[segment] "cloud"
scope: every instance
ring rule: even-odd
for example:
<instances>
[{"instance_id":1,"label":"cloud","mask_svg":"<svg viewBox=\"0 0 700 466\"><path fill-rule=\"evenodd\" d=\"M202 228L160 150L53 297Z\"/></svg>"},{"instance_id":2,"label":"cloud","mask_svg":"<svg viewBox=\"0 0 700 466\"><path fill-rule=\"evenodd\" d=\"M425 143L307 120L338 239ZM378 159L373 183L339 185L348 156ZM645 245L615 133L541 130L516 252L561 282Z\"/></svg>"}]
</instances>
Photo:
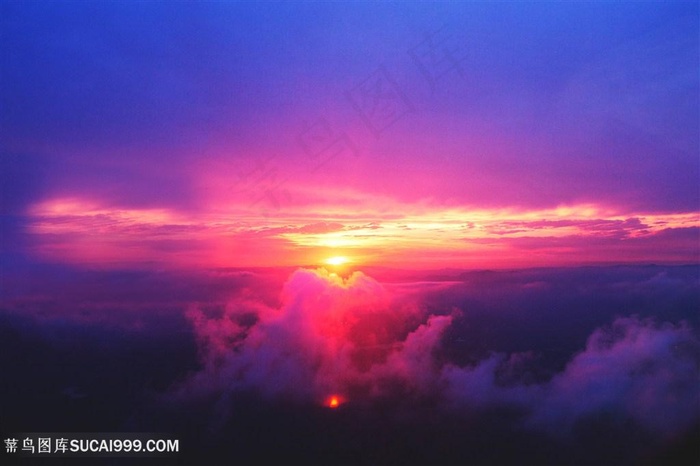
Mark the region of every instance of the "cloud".
<instances>
[{"instance_id":1,"label":"cloud","mask_svg":"<svg viewBox=\"0 0 700 466\"><path fill-rule=\"evenodd\" d=\"M74 430L171 432L189 441L192 464L229 462L310 464L319 458L349 458L359 450L368 463L456 464L467 458L478 464L558 464L639 464L658 455L687 452L689 458L697 458L698 396L698 267L599 267L523 270L504 272L444 270L426 273L372 269L343 278L323 270L268 269L167 272L91 270L54 266L17 270L7 274L0 310L1 355L12 376L2 388L9 425L26 426L47 422ZM338 411L326 409L330 392L341 397Z\"/></svg>"},{"instance_id":2,"label":"cloud","mask_svg":"<svg viewBox=\"0 0 700 466\"><path fill-rule=\"evenodd\" d=\"M463 368L450 364L446 365L441 374L446 386L446 397L452 405L475 408L488 408L496 406L526 407L541 396L542 386L517 383L507 385L499 382L499 374L504 371L512 372L526 354L514 354L509 358L502 354L493 354L487 358L481 361L476 366Z\"/></svg>"},{"instance_id":3,"label":"cloud","mask_svg":"<svg viewBox=\"0 0 700 466\"><path fill-rule=\"evenodd\" d=\"M651 433L665 436L684 431L697 420L700 344L688 323L673 324L632 317L616 318L611 325L598 328L591 333L583 350L573 355L561 370L543 377L539 351L493 352L471 363L459 364L443 351L447 340L453 336L456 317L470 319L452 311L428 311L415 292L403 297L400 287L387 288L369 276L357 271L346 279L323 269L299 269L290 276L282 292L280 307L264 305L253 299L236 298L224 307L208 308L198 304L187 312L200 347L203 369L173 389L173 399L216 398L218 413L225 413L229 400L239 392L251 390L267 398L297 402L323 404L332 393L359 405L393 398L408 403L428 399L437 400L444 409L464 413L509 407L520 413L519 424L525 428L552 433L572 433L579 423L593 421L603 416L634 423Z\"/></svg>"},{"instance_id":4,"label":"cloud","mask_svg":"<svg viewBox=\"0 0 700 466\"><path fill-rule=\"evenodd\" d=\"M501 267L517 264L540 265L617 262L650 262L693 263L698 256L698 218L695 213L641 214L637 217L619 217L618 213L592 204L565 206L544 210L480 210L458 209L420 212L420 208L395 203L391 211L404 212L401 222L386 216L381 209L364 211L376 222L368 223L362 218L344 218L343 223L311 220L322 211L333 219L350 208L339 203L336 210L298 209L266 217L261 214L244 221L245 208L230 206L216 212L194 212L176 208L118 205L107 203L97 197L55 197L29 204L26 218L21 218L28 233L23 240L36 259L76 264L86 263L112 267L137 266L156 263L169 268L230 266L245 267L294 266L317 263L329 253L329 248L342 248L344 253L365 264L419 268L436 268L448 266ZM415 255L416 247L423 252ZM471 221L479 227L469 227Z\"/></svg>"},{"instance_id":5,"label":"cloud","mask_svg":"<svg viewBox=\"0 0 700 466\"><path fill-rule=\"evenodd\" d=\"M590 336L585 350L574 357L563 372L555 377L544 389L544 398L535 409L532 422L554 428L568 427L578 419L604 412L632 419L654 433L669 434L682 431L697 419L700 396L697 389L700 384L700 347L687 324L673 325L669 323L658 325L649 319L641 320L637 317L617 318L611 326L598 329Z\"/></svg>"},{"instance_id":6,"label":"cloud","mask_svg":"<svg viewBox=\"0 0 700 466\"><path fill-rule=\"evenodd\" d=\"M611 325L597 329L589 338L585 349L571 359L564 370L545 383L527 383L522 374L523 355L495 354L471 367L460 368L453 365L446 366L442 374L447 386L447 396L455 404L470 407L510 406L526 411L525 425L557 434L572 432L577 423L608 415L620 420L631 420L653 434L670 435L683 432L697 420L697 410L700 400L697 389L700 383L698 368L700 361L700 345L687 324L656 324L651 320L628 317L616 319ZM505 372L516 374L516 380L505 381L499 376Z\"/></svg>"},{"instance_id":7,"label":"cloud","mask_svg":"<svg viewBox=\"0 0 700 466\"><path fill-rule=\"evenodd\" d=\"M199 393L253 388L268 396L320 402L330 394L374 396L385 391L382 387L395 380L411 389L422 387L420 375L430 365L429 350L436 346L442 331L451 322L449 317L432 316L424 324L420 321L425 318L417 307L394 302L389 292L377 281L358 271L345 279L324 269L311 270L299 269L291 275L282 292L282 306L277 309L238 299L222 310L210 312L198 305L188 312L199 343L205 369L179 389ZM256 318L244 319L253 312ZM427 351L428 356L420 356Z\"/></svg>"}]
</instances>

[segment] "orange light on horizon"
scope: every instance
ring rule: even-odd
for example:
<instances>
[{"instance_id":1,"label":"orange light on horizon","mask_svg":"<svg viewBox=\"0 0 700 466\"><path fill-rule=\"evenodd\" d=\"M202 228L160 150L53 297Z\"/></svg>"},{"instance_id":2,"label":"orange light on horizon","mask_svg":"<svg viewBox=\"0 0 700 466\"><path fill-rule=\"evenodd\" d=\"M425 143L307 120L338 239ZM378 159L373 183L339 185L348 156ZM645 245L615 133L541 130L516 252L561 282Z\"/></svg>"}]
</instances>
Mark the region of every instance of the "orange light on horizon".
<instances>
[{"instance_id":1,"label":"orange light on horizon","mask_svg":"<svg viewBox=\"0 0 700 466\"><path fill-rule=\"evenodd\" d=\"M55 197L42 200L27 207L28 223L32 255L52 261L108 267L142 266L173 267L290 267L299 265L324 267L333 278L349 275L357 268L375 266L418 269L457 268L505 268L639 262L687 263L697 256L697 242L689 235L666 236L667 231L697 228L700 224L697 212L664 213L622 210L605 204L572 204L543 209L507 208L492 209L469 207L440 208L397 204L394 210L402 215L387 215L383 209L373 209L371 202L359 213L347 209L342 203L323 211L301 206L290 212L269 217L236 205L196 212L174 208L140 208L128 205L115 205L92 197ZM588 239L601 242L593 254ZM612 242L618 236L625 240Z\"/></svg>"},{"instance_id":2,"label":"orange light on horizon","mask_svg":"<svg viewBox=\"0 0 700 466\"><path fill-rule=\"evenodd\" d=\"M334 256L326 259L324 262L329 265L335 266L339 266L344 265L350 262L350 261L347 257L343 256Z\"/></svg>"}]
</instances>

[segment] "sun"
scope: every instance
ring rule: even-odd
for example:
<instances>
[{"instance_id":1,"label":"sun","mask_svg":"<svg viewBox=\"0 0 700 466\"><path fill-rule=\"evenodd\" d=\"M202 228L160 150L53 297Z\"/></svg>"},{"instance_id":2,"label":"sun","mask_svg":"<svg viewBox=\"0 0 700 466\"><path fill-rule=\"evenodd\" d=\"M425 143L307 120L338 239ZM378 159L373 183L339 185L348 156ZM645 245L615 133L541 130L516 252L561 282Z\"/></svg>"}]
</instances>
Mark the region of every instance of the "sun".
<instances>
[{"instance_id":1,"label":"sun","mask_svg":"<svg viewBox=\"0 0 700 466\"><path fill-rule=\"evenodd\" d=\"M328 265L337 266L341 266L346 264L350 262L350 260L345 256L334 256L327 258L324 262Z\"/></svg>"}]
</instances>

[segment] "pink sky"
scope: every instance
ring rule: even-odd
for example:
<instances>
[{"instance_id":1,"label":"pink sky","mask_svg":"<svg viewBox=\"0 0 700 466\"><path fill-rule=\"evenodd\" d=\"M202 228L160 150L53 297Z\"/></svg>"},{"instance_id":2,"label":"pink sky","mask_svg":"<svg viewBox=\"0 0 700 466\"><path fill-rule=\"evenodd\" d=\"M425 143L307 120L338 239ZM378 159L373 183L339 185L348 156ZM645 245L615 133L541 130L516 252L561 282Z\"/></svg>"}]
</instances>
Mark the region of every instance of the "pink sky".
<instances>
[{"instance_id":1,"label":"pink sky","mask_svg":"<svg viewBox=\"0 0 700 466\"><path fill-rule=\"evenodd\" d=\"M250 4L221 4L175 11L164 16L134 4L113 14L75 7L44 12L7 5L13 47L2 47L5 61L13 64L3 76L1 133L4 249L40 261L107 266L237 267L318 264L329 256L346 255L356 264L404 267L515 267L638 262L693 263L700 257L698 62L698 7L690 4L548 5L431 4L281 7L273 12Z\"/></svg>"}]
</instances>

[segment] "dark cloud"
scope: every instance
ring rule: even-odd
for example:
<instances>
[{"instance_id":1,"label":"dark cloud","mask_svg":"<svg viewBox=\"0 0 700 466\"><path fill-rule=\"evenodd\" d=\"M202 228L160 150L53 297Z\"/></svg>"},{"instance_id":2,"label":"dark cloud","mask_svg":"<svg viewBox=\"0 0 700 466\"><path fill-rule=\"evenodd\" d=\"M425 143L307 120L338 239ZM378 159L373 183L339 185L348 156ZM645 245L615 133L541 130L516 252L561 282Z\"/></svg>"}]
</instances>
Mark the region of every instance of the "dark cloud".
<instances>
[{"instance_id":1,"label":"dark cloud","mask_svg":"<svg viewBox=\"0 0 700 466\"><path fill-rule=\"evenodd\" d=\"M606 256L613 257L614 263L623 262L637 263L654 262L654 251L663 248L666 254L665 260L676 264L691 263L700 257L698 242L700 238L700 227L684 227L667 228L654 232L649 232L635 222L630 225L624 222L620 224L611 224L605 227L593 227L584 225L584 229L594 228L600 234L571 234L559 236L508 236L505 231L496 231L498 238L469 238L464 240L470 243L485 245L507 245L511 248L536 251L539 257L547 257L552 261L562 260L562 254L566 254L566 260L571 262L586 263L594 256L604 263ZM524 232L516 230L508 233L520 233Z\"/></svg>"},{"instance_id":2,"label":"dark cloud","mask_svg":"<svg viewBox=\"0 0 700 466\"><path fill-rule=\"evenodd\" d=\"M650 321L633 317L616 319L611 326L597 329L588 340L585 350L574 357L568 364L564 372L555 376L546 388L542 405L535 408L533 422L543 424L547 428L556 430L570 426L582 417L596 415L604 412L624 418L631 418L653 433L672 436L684 431L697 420L700 397L697 388L700 383L700 347L697 337L685 323L677 325L666 323L659 325Z\"/></svg>"}]
</instances>

